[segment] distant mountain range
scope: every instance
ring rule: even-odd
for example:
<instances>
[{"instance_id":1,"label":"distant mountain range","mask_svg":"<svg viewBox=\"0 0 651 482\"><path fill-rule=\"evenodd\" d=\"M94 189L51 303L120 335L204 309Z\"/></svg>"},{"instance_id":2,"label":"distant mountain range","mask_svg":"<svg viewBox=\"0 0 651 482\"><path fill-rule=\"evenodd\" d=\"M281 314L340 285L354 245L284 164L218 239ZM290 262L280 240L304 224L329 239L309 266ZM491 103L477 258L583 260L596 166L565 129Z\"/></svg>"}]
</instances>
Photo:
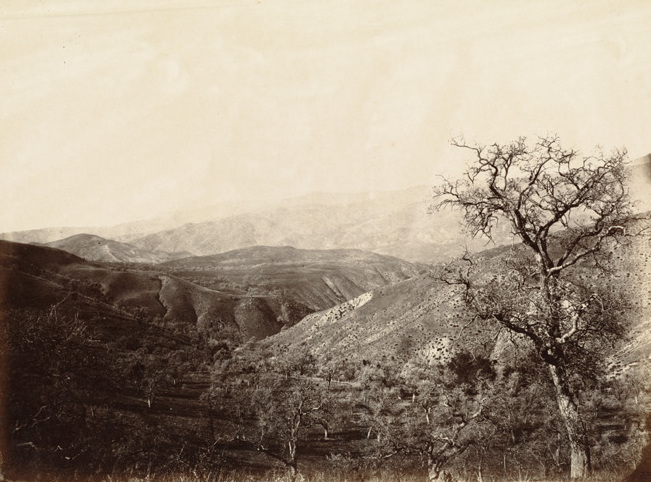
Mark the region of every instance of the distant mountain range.
<instances>
[{"instance_id":1,"label":"distant mountain range","mask_svg":"<svg viewBox=\"0 0 651 482\"><path fill-rule=\"evenodd\" d=\"M244 247L257 245L288 246L304 249L358 249L395 256L411 261L430 262L455 250L450 248L459 244L461 236L457 217L450 213L443 213L435 219L427 214L427 202L410 204L400 203L386 209L373 203L327 206L323 205L301 206L277 209L240 215L220 220L186 225L133 240L132 244L143 249L172 252L177 251L188 251L198 255L210 255ZM409 247L417 247L412 254Z\"/></svg>"},{"instance_id":2,"label":"distant mountain range","mask_svg":"<svg viewBox=\"0 0 651 482\"><path fill-rule=\"evenodd\" d=\"M431 198L429 188L422 186L400 191L371 194L331 194L319 193L287 201L264 209L196 222L177 225L169 229L157 230L164 222L151 221L140 225L132 223L111 228L64 228L36 230L2 234L0 238L17 242L46 244L67 250L89 260L135 262L156 262L193 255L211 255L251 246L291 246L301 249L358 249L398 257L409 261L431 263L459 254L467 243L472 250L484 249L486 240L472 240L468 242L460 227L460 218L457 212L447 211L431 215L427 211ZM511 238L509 232L498 232L497 242L509 242Z\"/></svg>"},{"instance_id":3,"label":"distant mountain range","mask_svg":"<svg viewBox=\"0 0 651 482\"><path fill-rule=\"evenodd\" d=\"M494 231L494 243L489 244L485 239L471 239L462 231L460 212L447 210L428 215L428 208L432 201L430 188L425 185L397 191L350 194L317 193L287 200L264 207L257 205L238 206L234 205L208 206L162 218L104 228L51 228L0 234L0 239L26 243L38 243L61 248L89 260L121 262L153 263L190 256L206 256L252 246L289 246L310 250L357 249L393 256L412 262L435 263L458 255L466 248L475 252L497 245L511 244L514 240L507 226L498 226ZM630 192L640 212L651 209L651 154L632 162L630 173Z\"/></svg>"}]
</instances>

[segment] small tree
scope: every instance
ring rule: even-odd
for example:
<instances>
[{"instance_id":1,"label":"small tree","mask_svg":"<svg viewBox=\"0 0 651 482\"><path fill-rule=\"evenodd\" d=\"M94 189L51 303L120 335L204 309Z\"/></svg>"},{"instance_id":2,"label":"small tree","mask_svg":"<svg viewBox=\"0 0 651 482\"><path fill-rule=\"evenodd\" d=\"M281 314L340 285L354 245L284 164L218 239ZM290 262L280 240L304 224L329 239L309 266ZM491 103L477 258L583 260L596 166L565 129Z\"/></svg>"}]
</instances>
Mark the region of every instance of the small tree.
<instances>
[{"instance_id":1,"label":"small tree","mask_svg":"<svg viewBox=\"0 0 651 482\"><path fill-rule=\"evenodd\" d=\"M319 386L312 380L300 378L281 379L271 375L264 378L255 391L252 398L252 412L256 420L255 449L283 462L287 468L291 479L295 478L298 472L298 457L297 453L300 431L315 424L323 425L325 419L323 415L328 404L327 391Z\"/></svg>"},{"instance_id":2,"label":"small tree","mask_svg":"<svg viewBox=\"0 0 651 482\"><path fill-rule=\"evenodd\" d=\"M499 391L493 382L494 372L489 363L484 366L483 361L489 362L481 356L474 360L469 353L461 352L455 355L451 364L435 367L423 365L412 365L403 375L400 388L405 392L411 392L412 396L389 405L386 409L385 443L379 447L379 455L384 458L400 454L417 456L426 464L428 480L452 480L455 466L464 465L471 468L467 458L470 449L486 445L494 436L493 423L485 417L486 408L490 406L495 392Z\"/></svg>"},{"instance_id":3,"label":"small tree","mask_svg":"<svg viewBox=\"0 0 651 482\"><path fill-rule=\"evenodd\" d=\"M479 318L494 321L513 333L523 336L534 346L540 361L546 368L553 383L560 415L564 423L570 447L571 478L585 477L590 469L590 452L584 424L580 414L578 387L574 378L578 373L587 374L597 368L598 358L590 355L600 348L599 335L618 334L617 302L611 303L592 286L581 286L569 275L580 263L593 262L593 269L600 269L600 258L607 254L609 242L616 241L625 231L624 220L630 213L630 204L625 185L626 175L625 150L588 157L561 147L556 137L545 137L530 145L523 137L508 145L494 144L490 146L470 145L461 140L453 140L453 145L471 151L476 159L460 180L446 180L435 189L433 210L449 206L460 208L470 235L491 237L498 221L505 221L536 261L505 267L493 277L479 279L468 256L466 267L448 271L447 283L457 283L464 288L466 301Z\"/></svg>"},{"instance_id":4,"label":"small tree","mask_svg":"<svg viewBox=\"0 0 651 482\"><path fill-rule=\"evenodd\" d=\"M228 412L229 418L236 422L232 429L220 434L217 441L226 445L232 444L262 453L284 464L292 481L298 474L298 445L305 429L317 425L324 427L326 439L333 402L326 381L300 375L304 368L303 357L298 357L298 364L276 359L270 352L242 349L237 351L231 359L215 365L211 387L208 397L210 405L222 411L222 415Z\"/></svg>"}]
</instances>

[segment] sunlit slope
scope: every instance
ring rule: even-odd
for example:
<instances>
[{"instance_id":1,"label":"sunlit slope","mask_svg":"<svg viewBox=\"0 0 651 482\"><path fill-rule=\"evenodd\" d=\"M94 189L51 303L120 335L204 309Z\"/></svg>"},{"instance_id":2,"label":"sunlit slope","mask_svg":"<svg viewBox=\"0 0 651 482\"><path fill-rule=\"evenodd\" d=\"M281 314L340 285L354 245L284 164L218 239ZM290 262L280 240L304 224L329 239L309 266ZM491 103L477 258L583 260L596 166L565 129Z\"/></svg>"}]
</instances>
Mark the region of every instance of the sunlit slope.
<instances>
[{"instance_id":1,"label":"sunlit slope","mask_svg":"<svg viewBox=\"0 0 651 482\"><path fill-rule=\"evenodd\" d=\"M509 338L504 332L500 333L495 324L474 320L463 300L463 287L443 282L441 266L429 274L370 291L351 302L308 316L296 325L266 341L290 353L295 349L308 349L321 359L378 360L383 357L407 360L413 358L431 362L444 362L453 351L463 349L487 354L508 353ZM651 223L646 215L626 224L627 235L608 251L608 260L601 263L606 270L597 269L593 261L587 260L572 270L570 275L587 288L596 287L622 293L628 315L623 322L627 328L625 341L611 357L610 362L617 371L631 365L648 361L651 351ZM475 273L482 278L489 278L499 271L508 259L533 260L525 247L521 245L494 248L480 253L475 261Z\"/></svg>"}]
</instances>

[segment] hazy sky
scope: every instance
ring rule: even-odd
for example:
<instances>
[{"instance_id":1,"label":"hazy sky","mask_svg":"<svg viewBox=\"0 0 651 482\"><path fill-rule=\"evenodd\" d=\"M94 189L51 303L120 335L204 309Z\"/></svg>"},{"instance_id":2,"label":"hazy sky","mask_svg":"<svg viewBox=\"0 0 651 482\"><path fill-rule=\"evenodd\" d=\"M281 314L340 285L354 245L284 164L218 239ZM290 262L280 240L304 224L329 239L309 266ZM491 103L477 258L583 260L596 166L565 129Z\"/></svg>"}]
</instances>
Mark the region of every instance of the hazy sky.
<instances>
[{"instance_id":1,"label":"hazy sky","mask_svg":"<svg viewBox=\"0 0 651 482\"><path fill-rule=\"evenodd\" d=\"M261 0L251 1L137 0L121 1L1 0L0 5L0 231L56 226L108 225L180 209L246 199L277 199L317 191L358 191L387 190L432 183L435 173L458 170L460 154L449 147L448 140L459 133L482 142L507 141L517 137L558 133L566 145L589 151L596 145L627 147L632 158L651 151L651 1L535 1Z\"/></svg>"}]
</instances>

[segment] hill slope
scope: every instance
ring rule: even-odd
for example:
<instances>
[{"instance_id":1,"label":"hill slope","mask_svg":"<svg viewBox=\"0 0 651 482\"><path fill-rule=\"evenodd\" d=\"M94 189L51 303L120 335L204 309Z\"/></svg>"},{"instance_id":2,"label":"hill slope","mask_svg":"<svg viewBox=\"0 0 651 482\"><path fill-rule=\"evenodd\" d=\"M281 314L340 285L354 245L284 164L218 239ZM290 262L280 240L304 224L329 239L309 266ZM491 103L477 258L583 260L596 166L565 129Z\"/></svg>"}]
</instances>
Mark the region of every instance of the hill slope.
<instances>
[{"instance_id":1,"label":"hill slope","mask_svg":"<svg viewBox=\"0 0 651 482\"><path fill-rule=\"evenodd\" d=\"M243 312L239 307L251 305L247 296L239 298L202 287L162 272L118 269L96 263L89 262L66 252L51 248L0 241L0 285L2 289L0 300L0 309L27 308L44 308L69 297L108 306L112 311L117 310L125 316L149 321L178 335L191 336L200 335L216 339L227 339L235 343L239 343L251 337L260 338L279 331L283 325L278 321L280 309L276 300L263 298L257 300L253 308Z\"/></svg>"},{"instance_id":2,"label":"hill slope","mask_svg":"<svg viewBox=\"0 0 651 482\"><path fill-rule=\"evenodd\" d=\"M468 350L490 352L503 349L505 341L498 333L496 326L473 320L464 305L460 288L442 282L436 269L432 273L373 290L350 302L310 315L294 326L266 340L265 345L274 345L289 353L301 347L309 346L310 352L323 362L328 359L375 360L385 357L405 360L415 357L430 363L444 361L457 348L462 347ZM631 293L635 305L630 314L632 326L630 343L619 352L611 362L613 366L624 367L651 360L651 235L651 219L648 215L631 223L631 232L641 233L630 239L630 243L615 247L610 260L611 273L594 278L593 266L586 262L576 268L574 275L594 283ZM527 249L520 245L495 248L481 253L477 260L479 271L489 275L498 271L508 257L528 257Z\"/></svg>"},{"instance_id":3,"label":"hill slope","mask_svg":"<svg viewBox=\"0 0 651 482\"><path fill-rule=\"evenodd\" d=\"M188 253L177 253L173 254L159 251L149 251L138 248L129 244L103 238L95 235L82 233L78 234L56 241L46 243L46 246L60 249L71 253L90 261L134 263L156 263L191 255Z\"/></svg>"},{"instance_id":4,"label":"hill slope","mask_svg":"<svg viewBox=\"0 0 651 482\"><path fill-rule=\"evenodd\" d=\"M216 255L186 258L161 264L160 267L186 279L191 279L198 284L237 295L245 294L278 296L291 299L312 311L321 310L351 299L367 291L416 276L427 271L425 266L414 264L395 258L357 250L302 250L290 247L270 247L256 246Z\"/></svg>"}]
</instances>

